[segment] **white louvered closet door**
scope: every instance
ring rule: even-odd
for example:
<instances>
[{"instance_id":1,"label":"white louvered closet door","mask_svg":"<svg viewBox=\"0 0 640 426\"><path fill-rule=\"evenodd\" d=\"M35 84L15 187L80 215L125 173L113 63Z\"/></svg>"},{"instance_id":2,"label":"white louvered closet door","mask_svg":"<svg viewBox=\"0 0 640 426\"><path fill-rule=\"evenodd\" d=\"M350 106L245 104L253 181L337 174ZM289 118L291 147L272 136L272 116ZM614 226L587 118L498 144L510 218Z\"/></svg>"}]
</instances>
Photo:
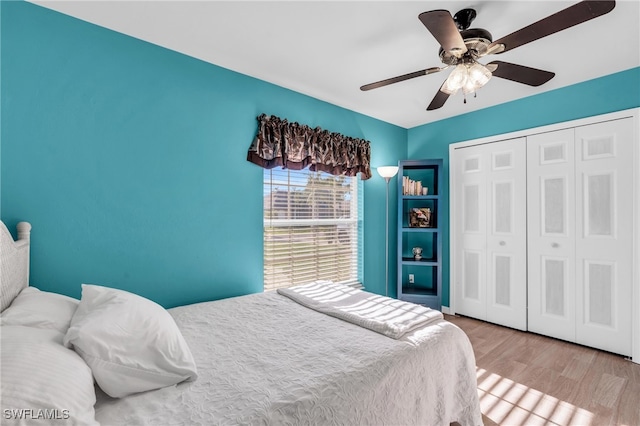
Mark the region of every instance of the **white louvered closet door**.
<instances>
[{"instance_id":1,"label":"white louvered closet door","mask_svg":"<svg viewBox=\"0 0 640 426\"><path fill-rule=\"evenodd\" d=\"M490 150L487 155L488 162L487 181L488 196L487 211L487 321L526 331L527 324L526 295L526 178L526 138L519 138L486 145Z\"/></svg>"},{"instance_id":2,"label":"white louvered closet door","mask_svg":"<svg viewBox=\"0 0 640 426\"><path fill-rule=\"evenodd\" d=\"M576 326L577 342L621 354L631 355L631 328L633 240L633 119L624 119L590 125L576 128L576 209L578 213L576 223L576 281L581 284L577 286Z\"/></svg>"},{"instance_id":3,"label":"white louvered closet door","mask_svg":"<svg viewBox=\"0 0 640 426\"><path fill-rule=\"evenodd\" d=\"M535 135L527 137L528 271L528 328L532 331L625 355L631 354L631 330L633 227L633 166L632 119L624 119Z\"/></svg>"},{"instance_id":4,"label":"white louvered closet door","mask_svg":"<svg viewBox=\"0 0 640 426\"><path fill-rule=\"evenodd\" d=\"M527 142L528 266L528 330L569 341L575 341L575 177L574 158L574 129L569 129L529 136Z\"/></svg>"},{"instance_id":5,"label":"white louvered closet door","mask_svg":"<svg viewBox=\"0 0 640 426\"><path fill-rule=\"evenodd\" d=\"M524 138L462 148L455 151L456 187L454 193L457 212L454 236L456 243L455 263L460 267L456 274L456 311L462 314L522 330L526 328L526 146Z\"/></svg>"},{"instance_id":6,"label":"white louvered closet door","mask_svg":"<svg viewBox=\"0 0 640 426\"><path fill-rule=\"evenodd\" d=\"M487 156L487 149L482 145L455 150L456 186L454 193L457 209L456 216L456 251L455 256L458 267L456 289L456 309L459 313L480 319L486 319L486 208L486 177L488 165Z\"/></svg>"}]
</instances>

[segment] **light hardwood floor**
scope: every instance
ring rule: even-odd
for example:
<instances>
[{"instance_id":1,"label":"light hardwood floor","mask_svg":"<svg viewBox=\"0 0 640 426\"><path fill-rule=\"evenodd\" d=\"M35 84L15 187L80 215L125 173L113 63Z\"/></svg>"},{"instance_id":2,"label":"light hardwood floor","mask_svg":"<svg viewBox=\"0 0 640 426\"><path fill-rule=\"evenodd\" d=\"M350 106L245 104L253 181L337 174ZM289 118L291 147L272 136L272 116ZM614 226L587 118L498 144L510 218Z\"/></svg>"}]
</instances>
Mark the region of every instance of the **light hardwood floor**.
<instances>
[{"instance_id":1,"label":"light hardwood floor","mask_svg":"<svg viewBox=\"0 0 640 426\"><path fill-rule=\"evenodd\" d=\"M535 425L542 424L602 426L607 425L619 425L640 426L640 365L613 354L530 333L526 333L465 317L445 315L446 319L461 327L470 338L476 356L478 391L485 425Z\"/></svg>"}]
</instances>

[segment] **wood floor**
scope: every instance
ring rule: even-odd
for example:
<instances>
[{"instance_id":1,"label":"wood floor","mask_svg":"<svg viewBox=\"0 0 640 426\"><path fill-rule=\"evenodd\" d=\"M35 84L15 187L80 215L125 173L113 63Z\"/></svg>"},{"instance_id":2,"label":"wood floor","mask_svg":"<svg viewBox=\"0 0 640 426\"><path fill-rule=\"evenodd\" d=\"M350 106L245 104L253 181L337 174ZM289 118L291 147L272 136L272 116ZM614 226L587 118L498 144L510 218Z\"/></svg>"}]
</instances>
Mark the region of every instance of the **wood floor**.
<instances>
[{"instance_id":1,"label":"wood floor","mask_svg":"<svg viewBox=\"0 0 640 426\"><path fill-rule=\"evenodd\" d=\"M542 336L518 331L469 318L445 315L446 319L456 324L466 332L470 339L476 356L478 392L485 425L536 425L541 424L602 426L607 425L619 425L640 426L640 366L620 356Z\"/></svg>"}]
</instances>

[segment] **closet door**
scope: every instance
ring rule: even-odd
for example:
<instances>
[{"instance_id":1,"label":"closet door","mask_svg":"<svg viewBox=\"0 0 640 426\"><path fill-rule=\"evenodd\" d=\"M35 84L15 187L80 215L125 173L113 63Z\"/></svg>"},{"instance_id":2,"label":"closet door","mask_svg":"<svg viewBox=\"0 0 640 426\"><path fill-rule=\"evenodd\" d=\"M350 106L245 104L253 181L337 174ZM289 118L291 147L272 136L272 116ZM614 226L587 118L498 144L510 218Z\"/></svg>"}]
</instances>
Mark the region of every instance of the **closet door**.
<instances>
[{"instance_id":1,"label":"closet door","mask_svg":"<svg viewBox=\"0 0 640 426\"><path fill-rule=\"evenodd\" d=\"M456 311L462 314L519 329L526 330L526 163L526 146L524 138L456 149L452 163L456 166L456 180L454 192L456 212L453 236L456 240L456 250L454 262L456 266Z\"/></svg>"},{"instance_id":2,"label":"closet door","mask_svg":"<svg viewBox=\"0 0 640 426\"><path fill-rule=\"evenodd\" d=\"M488 164L487 179L487 232L487 317L488 321L523 330L527 328L526 297L526 168L526 138L520 138L489 144L484 147L491 149L487 153Z\"/></svg>"},{"instance_id":3,"label":"closet door","mask_svg":"<svg viewBox=\"0 0 640 426\"><path fill-rule=\"evenodd\" d=\"M575 320L575 202L574 129L566 129L527 137L528 267L528 329L534 332L574 342L576 333Z\"/></svg>"},{"instance_id":4,"label":"closet door","mask_svg":"<svg viewBox=\"0 0 640 426\"><path fill-rule=\"evenodd\" d=\"M456 309L459 313L484 320L486 316L486 216L487 205L486 176L488 167L487 150L484 146L476 146L462 148L455 151L455 158L453 163L456 168L456 187L454 191L455 203L457 207L455 228L456 250L454 262L457 266L457 273Z\"/></svg>"},{"instance_id":5,"label":"closet door","mask_svg":"<svg viewBox=\"0 0 640 426\"><path fill-rule=\"evenodd\" d=\"M631 322L633 230L633 123L632 119L623 119L576 128L576 179L577 199L576 278L578 283L577 292L577 342L625 355L631 355Z\"/></svg>"}]
</instances>

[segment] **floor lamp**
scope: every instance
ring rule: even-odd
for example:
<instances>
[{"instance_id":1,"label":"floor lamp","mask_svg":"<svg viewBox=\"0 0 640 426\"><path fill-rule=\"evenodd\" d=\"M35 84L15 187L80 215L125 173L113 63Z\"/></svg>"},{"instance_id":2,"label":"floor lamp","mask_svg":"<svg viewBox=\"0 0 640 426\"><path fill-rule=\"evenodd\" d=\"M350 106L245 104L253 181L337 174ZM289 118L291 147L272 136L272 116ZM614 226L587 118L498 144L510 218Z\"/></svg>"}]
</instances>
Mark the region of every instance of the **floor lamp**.
<instances>
[{"instance_id":1,"label":"floor lamp","mask_svg":"<svg viewBox=\"0 0 640 426\"><path fill-rule=\"evenodd\" d=\"M385 285L386 283L385 291L385 295L388 296L388 283L389 279L388 275L389 257L388 251L389 249L389 183L391 179L397 174L398 170L398 166L382 166L377 168L377 172L385 179L386 183L386 216L385 220L386 224L385 241Z\"/></svg>"}]
</instances>

